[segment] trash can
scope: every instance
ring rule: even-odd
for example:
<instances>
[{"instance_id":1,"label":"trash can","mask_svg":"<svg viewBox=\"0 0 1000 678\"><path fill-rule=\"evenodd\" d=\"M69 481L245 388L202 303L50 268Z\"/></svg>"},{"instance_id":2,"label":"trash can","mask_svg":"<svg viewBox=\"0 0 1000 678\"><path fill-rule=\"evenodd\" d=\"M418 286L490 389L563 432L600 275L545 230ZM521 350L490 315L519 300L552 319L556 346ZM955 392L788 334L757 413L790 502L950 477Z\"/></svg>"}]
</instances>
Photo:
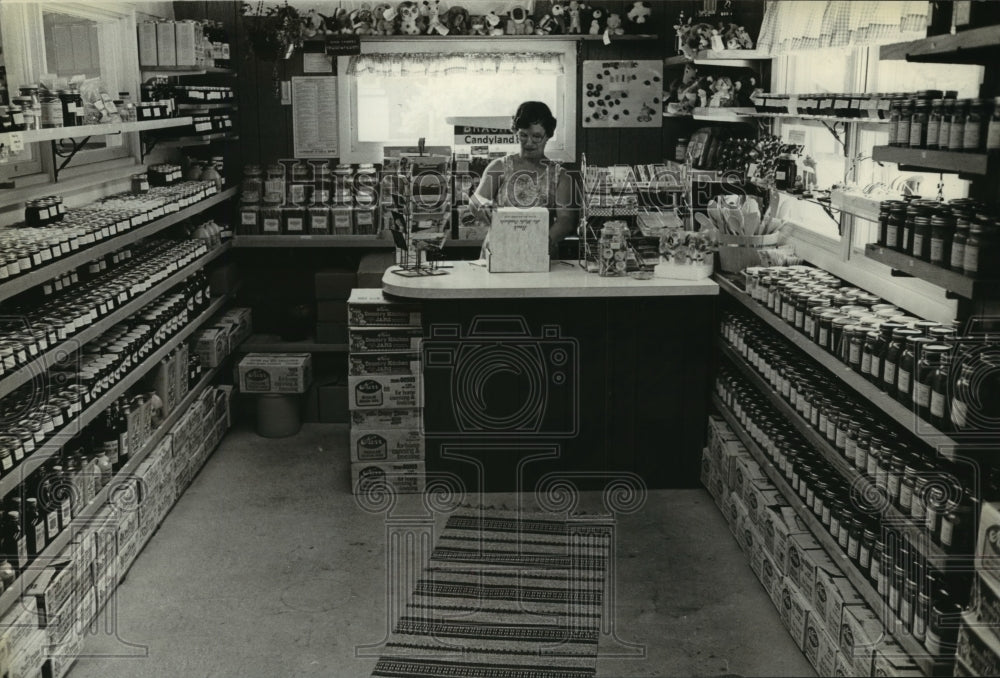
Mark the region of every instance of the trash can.
<instances>
[{"instance_id":1,"label":"trash can","mask_svg":"<svg viewBox=\"0 0 1000 678\"><path fill-rule=\"evenodd\" d=\"M282 438L291 436L297 433L301 427L301 396L296 394L266 393L257 395L256 416L256 431L259 436L267 438Z\"/></svg>"}]
</instances>

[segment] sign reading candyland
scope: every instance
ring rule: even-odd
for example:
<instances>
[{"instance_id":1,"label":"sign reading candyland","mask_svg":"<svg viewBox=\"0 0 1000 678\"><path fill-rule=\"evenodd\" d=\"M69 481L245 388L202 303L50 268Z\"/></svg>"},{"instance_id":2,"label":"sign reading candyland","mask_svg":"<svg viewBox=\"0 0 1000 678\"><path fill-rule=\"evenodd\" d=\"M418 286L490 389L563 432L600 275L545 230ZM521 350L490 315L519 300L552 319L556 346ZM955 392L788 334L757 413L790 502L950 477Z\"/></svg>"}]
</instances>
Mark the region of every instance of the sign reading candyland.
<instances>
[{"instance_id":1,"label":"sign reading candyland","mask_svg":"<svg viewBox=\"0 0 1000 678\"><path fill-rule=\"evenodd\" d=\"M662 62L658 60L641 60L637 61L585 61L583 65L583 79L581 113L584 128L653 127L661 127L663 104Z\"/></svg>"}]
</instances>

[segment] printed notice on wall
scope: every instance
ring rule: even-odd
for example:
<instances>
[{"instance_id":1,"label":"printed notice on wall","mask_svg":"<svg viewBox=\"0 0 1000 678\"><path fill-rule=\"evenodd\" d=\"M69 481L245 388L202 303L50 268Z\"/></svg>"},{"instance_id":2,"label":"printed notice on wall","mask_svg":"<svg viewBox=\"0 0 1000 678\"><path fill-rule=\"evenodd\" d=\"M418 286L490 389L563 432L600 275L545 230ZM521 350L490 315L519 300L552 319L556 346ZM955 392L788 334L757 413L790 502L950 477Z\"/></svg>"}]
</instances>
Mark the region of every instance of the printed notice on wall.
<instances>
[{"instance_id":1,"label":"printed notice on wall","mask_svg":"<svg viewBox=\"0 0 1000 678\"><path fill-rule=\"evenodd\" d=\"M293 130L294 156L298 158L327 158L339 156L338 139L337 95L336 77L292 77Z\"/></svg>"}]
</instances>

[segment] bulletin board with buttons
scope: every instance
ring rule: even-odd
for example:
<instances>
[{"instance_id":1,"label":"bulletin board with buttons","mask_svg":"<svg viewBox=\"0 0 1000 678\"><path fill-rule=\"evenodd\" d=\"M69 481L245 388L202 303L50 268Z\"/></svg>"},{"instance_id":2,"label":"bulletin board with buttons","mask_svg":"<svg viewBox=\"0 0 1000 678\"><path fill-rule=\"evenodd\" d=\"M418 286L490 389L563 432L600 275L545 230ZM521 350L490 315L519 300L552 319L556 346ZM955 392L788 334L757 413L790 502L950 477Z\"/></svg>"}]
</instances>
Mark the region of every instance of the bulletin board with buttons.
<instances>
[{"instance_id":1,"label":"bulletin board with buttons","mask_svg":"<svg viewBox=\"0 0 1000 678\"><path fill-rule=\"evenodd\" d=\"M584 61L581 113L584 128L660 127L662 122L663 64L658 60L626 60L604 61Z\"/></svg>"}]
</instances>

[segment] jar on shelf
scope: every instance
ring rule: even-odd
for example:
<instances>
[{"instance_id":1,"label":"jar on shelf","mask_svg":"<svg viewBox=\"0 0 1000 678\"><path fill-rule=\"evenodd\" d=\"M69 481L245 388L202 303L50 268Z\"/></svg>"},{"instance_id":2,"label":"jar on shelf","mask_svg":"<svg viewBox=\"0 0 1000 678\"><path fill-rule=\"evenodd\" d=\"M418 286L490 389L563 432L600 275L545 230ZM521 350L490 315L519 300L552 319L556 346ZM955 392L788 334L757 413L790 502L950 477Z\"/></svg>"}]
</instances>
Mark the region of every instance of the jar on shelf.
<instances>
[{"instance_id":1,"label":"jar on shelf","mask_svg":"<svg viewBox=\"0 0 1000 678\"><path fill-rule=\"evenodd\" d=\"M927 141L927 128L929 108L929 102L925 99L913 99L913 109L910 122L909 135L907 145L911 148L924 148Z\"/></svg>"},{"instance_id":2,"label":"jar on shelf","mask_svg":"<svg viewBox=\"0 0 1000 678\"><path fill-rule=\"evenodd\" d=\"M263 174L261 166L251 164L244 167L244 173L241 185L241 203L244 205L253 205L258 204L262 201L263 187Z\"/></svg>"},{"instance_id":3,"label":"jar on shelf","mask_svg":"<svg viewBox=\"0 0 1000 678\"><path fill-rule=\"evenodd\" d=\"M900 114L897 130L896 141L892 145L904 147L909 145L911 130L911 124L916 104L916 99L908 98L901 103Z\"/></svg>"},{"instance_id":4,"label":"jar on shelf","mask_svg":"<svg viewBox=\"0 0 1000 678\"><path fill-rule=\"evenodd\" d=\"M968 212L961 210L954 210L953 215L955 219L955 229L952 238L948 268L959 273L963 272L965 248L968 237L971 217Z\"/></svg>"},{"instance_id":5,"label":"jar on shelf","mask_svg":"<svg viewBox=\"0 0 1000 678\"><path fill-rule=\"evenodd\" d=\"M1000 151L1000 97L994 97L988 107L988 118L985 139L985 147L986 151L991 153Z\"/></svg>"},{"instance_id":6,"label":"jar on shelf","mask_svg":"<svg viewBox=\"0 0 1000 678\"><path fill-rule=\"evenodd\" d=\"M948 268L950 264L951 250L955 220L950 210L940 210L930 219L931 234L930 238L929 257L928 261L932 264L944 268Z\"/></svg>"},{"instance_id":7,"label":"jar on shelf","mask_svg":"<svg viewBox=\"0 0 1000 678\"><path fill-rule=\"evenodd\" d=\"M925 216L916 216L913 220L912 243L912 248L909 253L914 257L928 262L930 258L931 219Z\"/></svg>"},{"instance_id":8,"label":"jar on shelf","mask_svg":"<svg viewBox=\"0 0 1000 678\"><path fill-rule=\"evenodd\" d=\"M283 165L279 164L268 165L263 186L262 201L270 205L280 205L284 202L286 194L285 177L285 169Z\"/></svg>"},{"instance_id":9,"label":"jar on shelf","mask_svg":"<svg viewBox=\"0 0 1000 678\"><path fill-rule=\"evenodd\" d=\"M963 258L962 271L965 276L972 277L978 276L983 258L984 246L987 242L986 232L989 219L986 215L977 214L974 219L970 220L969 231L965 244Z\"/></svg>"},{"instance_id":10,"label":"jar on shelf","mask_svg":"<svg viewBox=\"0 0 1000 678\"><path fill-rule=\"evenodd\" d=\"M64 127L64 122L62 104L57 92L51 90L45 89L40 91L39 95L41 110L41 127L47 128Z\"/></svg>"},{"instance_id":11,"label":"jar on shelf","mask_svg":"<svg viewBox=\"0 0 1000 678\"><path fill-rule=\"evenodd\" d=\"M941 109L941 117L939 123L939 129L936 147L941 150L949 150L951 123L954 114L956 100L953 98L944 98Z\"/></svg>"},{"instance_id":12,"label":"jar on shelf","mask_svg":"<svg viewBox=\"0 0 1000 678\"><path fill-rule=\"evenodd\" d=\"M982 152L985 139L984 134L990 115L986 104L987 100L979 98L969 99L965 120L962 141L962 150L966 152Z\"/></svg>"},{"instance_id":13,"label":"jar on shelf","mask_svg":"<svg viewBox=\"0 0 1000 678\"><path fill-rule=\"evenodd\" d=\"M889 211L886 222L887 224L886 246L891 249L898 251L903 251L903 235L906 216L906 203L901 201L897 201L890 204Z\"/></svg>"},{"instance_id":14,"label":"jar on shelf","mask_svg":"<svg viewBox=\"0 0 1000 678\"><path fill-rule=\"evenodd\" d=\"M941 98L931 100L928 112L924 147L931 149L937 149L939 145L940 126L945 99Z\"/></svg>"},{"instance_id":15,"label":"jar on shelf","mask_svg":"<svg viewBox=\"0 0 1000 678\"><path fill-rule=\"evenodd\" d=\"M964 147L965 131L965 125L970 99L957 99L952 110L947 150L954 151L962 151Z\"/></svg>"}]
</instances>

